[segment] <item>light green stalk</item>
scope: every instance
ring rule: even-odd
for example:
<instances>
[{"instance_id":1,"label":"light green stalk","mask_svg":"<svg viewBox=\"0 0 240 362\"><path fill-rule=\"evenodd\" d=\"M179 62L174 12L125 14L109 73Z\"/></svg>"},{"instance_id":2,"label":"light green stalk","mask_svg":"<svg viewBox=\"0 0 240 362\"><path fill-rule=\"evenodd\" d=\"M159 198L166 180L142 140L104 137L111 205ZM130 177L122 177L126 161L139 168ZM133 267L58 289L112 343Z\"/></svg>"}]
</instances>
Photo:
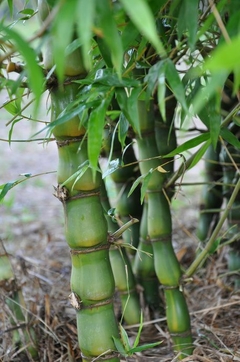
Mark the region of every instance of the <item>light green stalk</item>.
<instances>
[{"instance_id":1,"label":"light green stalk","mask_svg":"<svg viewBox=\"0 0 240 362\"><path fill-rule=\"evenodd\" d=\"M140 314L141 316L139 297L136 284L135 278L133 273L131 264L128 256L126 252L126 248L121 246L124 242L121 235L120 237L113 241L117 244L110 246L110 260L115 282L116 287L120 297L122 309L122 316L127 324L138 324L140 321ZM106 212L110 209L110 205L107 193L103 182L101 192L101 201ZM111 216L106 216L108 225L108 229L110 236L116 232L119 228L118 224L112 220Z\"/></svg>"},{"instance_id":2,"label":"light green stalk","mask_svg":"<svg viewBox=\"0 0 240 362\"><path fill-rule=\"evenodd\" d=\"M94 178L92 169L88 168L82 177L77 178L77 172L82 164L88 161L88 140L85 136L86 130L81 126L79 117L76 116L66 122L55 126L53 132L57 142L58 148L59 162L57 175L58 185L54 195L63 203L65 219L65 234L67 242L71 250L72 265L70 302L76 311L78 336L83 362L104 358L104 361L113 362L119 362L119 356L113 341L113 337L119 338L118 325L114 314L113 301L115 286L109 256L109 248L107 223L105 217L100 198L101 176L98 171ZM86 74L83 66L80 52L74 52L68 56L65 68L65 76L68 80L59 86L57 80L51 84L50 92L51 104L51 121L55 122L59 115L78 95L78 86L74 81L78 77L83 78ZM48 70L54 65L51 61L51 48L46 48L44 63ZM79 69L79 73L74 72L74 77L72 79L74 63L76 66L75 70ZM41 6L42 0L38 5Z\"/></svg>"},{"instance_id":3,"label":"light green stalk","mask_svg":"<svg viewBox=\"0 0 240 362\"><path fill-rule=\"evenodd\" d=\"M193 352L190 321L187 305L182 291L181 280L182 275L180 266L173 249L172 242L172 224L169 201L166 191L164 190L165 174L158 171L158 166L160 166L161 162L154 157L158 155L158 151L156 143L154 130L156 115L153 110L153 105L147 109L144 101L139 101L139 110L141 134L142 138L137 138L138 149L139 153L139 160L149 159L147 161L139 163L142 175L147 174L151 168L152 172L147 187L148 209L148 234L151 241L153 249L155 270L158 277L159 281L163 286L166 300L167 316L167 324L174 343L174 349L180 352L180 360Z\"/></svg>"}]
</instances>

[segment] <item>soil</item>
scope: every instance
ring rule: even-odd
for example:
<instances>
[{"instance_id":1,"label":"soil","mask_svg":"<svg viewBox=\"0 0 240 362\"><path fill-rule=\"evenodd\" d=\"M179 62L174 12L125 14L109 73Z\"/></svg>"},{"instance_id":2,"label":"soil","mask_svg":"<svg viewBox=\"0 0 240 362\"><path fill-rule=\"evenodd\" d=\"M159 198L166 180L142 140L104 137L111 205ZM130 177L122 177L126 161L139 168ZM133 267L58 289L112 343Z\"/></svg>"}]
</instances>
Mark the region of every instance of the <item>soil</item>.
<instances>
[{"instance_id":1,"label":"soil","mask_svg":"<svg viewBox=\"0 0 240 362\"><path fill-rule=\"evenodd\" d=\"M81 361L81 354L78 346L75 313L68 300L70 292L69 282L71 270L69 249L64 238L64 230L62 205L53 195L53 185L56 185L57 151L54 141L47 144L40 142L12 142L17 139L27 139L44 125L33 128L29 121L22 121L16 124L11 145L0 140L1 167L0 184L25 178L26 180L10 190L0 206L0 233L1 241L10 256L18 286L22 288L25 300L28 325L34 326L39 344L39 362ZM232 278L227 269L227 248L223 248L213 256L197 272L185 287L185 291L191 315L195 349L193 355L185 358L183 362L221 362L240 361L240 293L234 289ZM184 187L178 190L177 198L174 202L173 213L174 226L173 241L179 259L184 267L189 266L193 259L198 243L195 234L199 207L200 189L196 186L187 191ZM162 341L162 345L127 358L128 361L168 362L178 360L172 351L171 339L167 330L165 316L150 319L147 309L143 306L145 313L145 323L141 337L141 343ZM31 357L26 352L26 346L17 347L12 344L12 326L10 322L11 313L5 302L7 292L2 289L0 296L0 361L31 361ZM8 138L8 130L5 126L7 119L1 118L0 139ZM136 334L136 327L125 326L131 340ZM199 167L188 176L190 180L195 181L200 172ZM43 174L33 178L26 178L21 174ZM25 324L18 327L21 332L26 328Z\"/></svg>"}]
</instances>

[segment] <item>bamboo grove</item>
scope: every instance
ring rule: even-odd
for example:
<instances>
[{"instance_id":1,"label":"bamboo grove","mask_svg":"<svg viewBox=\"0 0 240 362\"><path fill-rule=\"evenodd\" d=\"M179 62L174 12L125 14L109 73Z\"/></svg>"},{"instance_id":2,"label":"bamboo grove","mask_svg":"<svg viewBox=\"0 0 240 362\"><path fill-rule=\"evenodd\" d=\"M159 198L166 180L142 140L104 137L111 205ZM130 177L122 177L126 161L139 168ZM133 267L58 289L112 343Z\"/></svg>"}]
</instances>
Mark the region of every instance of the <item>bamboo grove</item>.
<instances>
[{"instance_id":1,"label":"bamboo grove","mask_svg":"<svg viewBox=\"0 0 240 362\"><path fill-rule=\"evenodd\" d=\"M54 194L62 203L65 221L65 237L70 250L72 267L70 303L76 312L78 339L83 361L120 361L124 342L122 324L141 324L142 307L148 308L152 317L166 314L167 326L177 358L182 359L192 354L194 348L188 304L184 291L185 283L214 249L220 247L216 240L226 219L228 223L227 240L233 239L229 262L229 270L238 270L240 265L239 232L239 123L238 112L239 68L235 51L240 45L239 24L240 14L236 1L160 0L122 0L116 1L98 0L38 0L37 8L24 7L24 21L38 18L40 28L27 42L12 28L7 26L8 18L1 23L1 58L3 83L2 88L7 88L11 98L18 97L17 90L24 86L30 88L35 98L35 111L36 115L42 94L46 90L50 98L51 121L43 130L47 137L54 137L58 151L57 183ZM183 180L185 172L204 158L206 183L203 189L198 227L196 231L201 251L196 250L196 258L186 270L180 265L172 243L171 201L175 194L175 183ZM122 312L119 325L114 308L115 290L120 297ZM188 126L196 117L201 124L195 136ZM179 144L178 130L185 129L189 140ZM9 184L1 187L1 199L10 189ZM17 73L17 81L11 81L5 73ZM227 204L226 212L220 213L224 198ZM20 53L21 64L15 62L13 57ZM1 263L6 263L6 252L0 256ZM14 4L8 1L9 8L14 15ZM143 290L144 307L140 298L139 289ZM181 165L175 166L176 157ZM237 278L234 286L240 287ZM112 200L112 188L116 197ZM7 278L1 275L1 282Z\"/></svg>"}]
</instances>

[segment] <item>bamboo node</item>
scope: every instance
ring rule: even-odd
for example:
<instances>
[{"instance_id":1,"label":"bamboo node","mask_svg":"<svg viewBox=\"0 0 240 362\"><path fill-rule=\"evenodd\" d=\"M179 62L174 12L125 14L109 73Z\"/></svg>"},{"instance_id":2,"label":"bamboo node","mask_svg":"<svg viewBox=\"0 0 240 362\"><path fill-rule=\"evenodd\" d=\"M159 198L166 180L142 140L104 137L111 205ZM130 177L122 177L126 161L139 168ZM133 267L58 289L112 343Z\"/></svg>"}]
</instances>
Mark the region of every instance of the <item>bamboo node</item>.
<instances>
[{"instance_id":1,"label":"bamboo node","mask_svg":"<svg viewBox=\"0 0 240 362\"><path fill-rule=\"evenodd\" d=\"M80 142L83 139L84 135L80 135L79 137L76 137L63 140L58 140L56 141L57 145L59 148L62 147L67 146L72 143L76 142Z\"/></svg>"},{"instance_id":2,"label":"bamboo node","mask_svg":"<svg viewBox=\"0 0 240 362\"><path fill-rule=\"evenodd\" d=\"M170 332L171 337L185 337L183 338L187 337L190 337L191 335L191 331L188 330L188 331L176 333L172 333Z\"/></svg>"},{"instance_id":3,"label":"bamboo node","mask_svg":"<svg viewBox=\"0 0 240 362\"><path fill-rule=\"evenodd\" d=\"M86 254L99 251L108 249L110 248L110 244L108 243L104 243L106 244L102 244L95 246L91 247L77 250L78 249L74 249L70 250L70 252L72 255L81 254Z\"/></svg>"},{"instance_id":4,"label":"bamboo node","mask_svg":"<svg viewBox=\"0 0 240 362\"><path fill-rule=\"evenodd\" d=\"M162 236L160 236L157 238L151 238L151 242L153 243L158 242L167 242L171 240L172 234L170 233L168 234L166 234Z\"/></svg>"},{"instance_id":5,"label":"bamboo node","mask_svg":"<svg viewBox=\"0 0 240 362\"><path fill-rule=\"evenodd\" d=\"M70 292L72 293L68 296L70 303L74 309L80 310L81 308L81 304L82 302L79 297L75 292Z\"/></svg>"},{"instance_id":6,"label":"bamboo node","mask_svg":"<svg viewBox=\"0 0 240 362\"><path fill-rule=\"evenodd\" d=\"M53 186L54 187L54 191L53 195L57 198L63 203L69 198L69 194L68 189L64 186L58 185L57 187Z\"/></svg>"},{"instance_id":7,"label":"bamboo node","mask_svg":"<svg viewBox=\"0 0 240 362\"><path fill-rule=\"evenodd\" d=\"M115 358L120 358L121 356L121 354L119 352L115 351L111 351L111 353L109 353L109 350L105 352L98 356L86 357L82 352L81 355L82 359L93 362L96 361L104 361L109 360Z\"/></svg>"}]
</instances>

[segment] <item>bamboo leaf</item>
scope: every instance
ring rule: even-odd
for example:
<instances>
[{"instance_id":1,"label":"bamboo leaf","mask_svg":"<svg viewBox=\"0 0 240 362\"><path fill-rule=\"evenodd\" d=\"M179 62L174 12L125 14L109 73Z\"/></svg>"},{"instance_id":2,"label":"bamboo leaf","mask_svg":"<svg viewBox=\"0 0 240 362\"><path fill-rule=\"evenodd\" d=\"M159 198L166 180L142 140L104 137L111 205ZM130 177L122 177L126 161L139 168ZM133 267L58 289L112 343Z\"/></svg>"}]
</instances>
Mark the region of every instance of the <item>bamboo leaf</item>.
<instances>
[{"instance_id":1,"label":"bamboo leaf","mask_svg":"<svg viewBox=\"0 0 240 362\"><path fill-rule=\"evenodd\" d=\"M206 101L205 106L199 115L200 118L203 122L208 128L210 132L210 135L213 146L215 149L217 144L221 126L221 116L219 111L220 105L220 100L218 96L214 95L210 100Z\"/></svg>"},{"instance_id":2,"label":"bamboo leaf","mask_svg":"<svg viewBox=\"0 0 240 362\"><path fill-rule=\"evenodd\" d=\"M211 57L205 62L204 67L204 71L208 70L214 73L221 71L225 71L229 72L236 68L236 65L240 64L239 63L239 55L236 49L239 49L240 45L240 36L238 36L232 39L231 38L231 42L221 44L211 53Z\"/></svg>"},{"instance_id":3,"label":"bamboo leaf","mask_svg":"<svg viewBox=\"0 0 240 362\"><path fill-rule=\"evenodd\" d=\"M116 348L119 353L125 357L127 357L128 354L126 352L123 345L121 339L119 338L115 338L117 337L112 336L113 341Z\"/></svg>"},{"instance_id":4,"label":"bamboo leaf","mask_svg":"<svg viewBox=\"0 0 240 362\"><path fill-rule=\"evenodd\" d=\"M127 352L129 351L131 347L129 341L129 339L127 333L121 324L120 325L120 330L121 340L125 350Z\"/></svg>"},{"instance_id":5,"label":"bamboo leaf","mask_svg":"<svg viewBox=\"0 0 240 362\"><path fill-rule=\"evenodd\" d=\"M142 329L143 327L143 314L141 310L140 319L140 323L137 335L133 345L133 349L137 347L139 343Z\"/></svg>"},{"instance_id":6,"label":"bamboo leaf","mask_svg":"<svg viewBox=\"0 0 240 362\"><path fill-rule=\"evenodd\" d=\"M120 108L135 132L140 135L140 129L139 116L137 104L137 100L141 89L136 88L132 90L131 94L128 96L125 89L116 89L117 100Z\"/></svg>"},{"instance_id":7,"label":"bamboo leaf","mask_svg":"<svg viewBox=\"0 0 240 362\"><path fill-rule=\"evenodd\" d=\"M119 78L121 78L122 65L123 61L123 49L122 42L120 36L118 32L117 26L114 20L114 15L111 9L109 0L102 0L97 2L97 8L98 22L101 30L103 34L102 35L104 41L108 47L110 51L113 64L118 74Z\"/></svg>"},{"instance_id":8,"label":"bamboo leaf","mask_svg":"<svg viewBox=\"0 0 240 362\"><path fill-rule=\"evenodd\" d=\"M161 341L158 342L150 343L135 347L135 348L130 349L128 354L133 354L139 352L141 352L154 347L159 345L163 342Z\"/></svg>"},{"instance_id":9,"label":"bamboo leaf","mask_svg":"<svg viewBox=\"0 0 240 362\"><path fill-rule=\"evenodd\" d=\"M89 167L89 161L87 160L84 162L79 166L77 171L73 174L66 180L61 184L62 187L66 185L71 182L73 182L73 184L72 189L73 189L76 182L82 177Z\"/></svg>"},{"instance_id":10,"label":"bamboo leaf","mask_svg":"<svg viewBox=\"0 0 240 362\"><path fill-rule=\"evenodd\" d=\"M205 133L200 135L188 141L187 141L173 150L173 151L164 156L161 157L166 158L172 157L185 151L189 151L188 150L197 146L205 141L209 140L210 139L210 135L209 132L207 132Z\"/></svg>"},{"instance_id":11,"label":"bamboo leaf","mask_svg":"<svg viewBox=\"0 0 240 362\"><path fill-rule=\"evenodd\" d=\"M114 172L121 167L121 163L119 158L117 159L115 159L109 162L107 170L105 172L104 171L102 176L103 180L105 178Z\"/></svg>"},{"instance_id":12,"label":"bamboo leaf","mask_svg":"<svg viewBox=\"0 0 240 362\"><path fill-rule=\"evenodd\" d=\"M207 82L206 86L200 88L193 100L192 103L192 109L189 113L189 117L192 117L194 114L198 114L205 107L206 103L212 96L221 91L228 76L228 74L226 71L222 71L217 73L213 73L209 80Z\"/></svg>"},{"instance_id":13,"label":"bamboo leaf","mask_svg":"<svg viewBox=\"0 0 240 362\"><path fill-rule=\"evenodd\" d=\"M105 124L105 120L106 112L113 95L111 92L106 99L102 100L101 104L91 112L88 122L88 154L90 165L93 170L93 176L97 168L98 160L102 144L102 140L103 130Z\"/></svg>"},{"instance_id":14,"label":"bamboo leaf","mask_svg":"<svg viewBox=\"0 0 240 362\"><path fill-rule=\"evenodd\" d=\"M74 30L74 26L77 12L77 6L78 2L75 0L69 0L67 1L63 1L61 6L54 20L51 35L54 39L53 48L53 55L54 61L56 65L56 71L59 81L62 82L64 77L64 73L66 62L66 49L68 45L72 42L72 38Z\"/></svg>"},{"instance_id":15,"label":"bamboo leaf","mask_svg":"<svg viewBox=\"0 0 240 362\"><path fill-rule=\"evenodd\" d=\"M165 72L161 72L161 70L158 75L158 103L161 114L162 117L165 122L166 120L166 115L165 98L166 91L165 78Z\"/></svg>"},{"instance_id":16,"label":"bamboo leaf","mask_svg":"<svg viewBox=\"0 0 240 362\"><path fill-rule=\"evenodd\" d=\"M123 149L124 145L125 147L125 142L126 138L129 128L129 123L127 119L126 118L123 113L121 113L119 118L118 133L118 138L120 143Z\"/></svg>"},{"instance_id":17,"label":"bamboo leaf","mask_svg":"<svg viewBox=\"0 0 240 362\"><path fill-rule=\"evenodd\" d=\"M151 42L161 56L166 56L166 52L158 36L155 24L155 20L152 12L149 6L145 0L120 0L126 12L139 31L141 33Z\"/></svg>"},{"instance_id":18,"label":"bamboo leaf","mask_svg":"<svg viewBox=\"0 0 240 362\"><path fill-rule=\"evenodd\" d=\"M211 139L210 139L206 141L200 148L196 153L194 158L188 168L189 169L190 169L196 165L202 158L205 153L209 147L211 143Z\"/></svg>"},{"instance_id":19,"label":"bamboo leaf","mask_svg":"<svg viewBox=\"0 0 240 362\"><path fill-rule=\"evenodd\" d=\"M188 108L185 95L185 90L182 82L179 76L179 74L175 67L174 63L169 59L167 59L163 62L165 62L165 75L168 82L174 95L181 105L183 109L187 114L188 112Z\"/></svg>"},{"instance_id":20,"label":"bamboo leaf","mask_svg":"<svg viewBox=\"0 0 240 362\"><path fill-rule=\"evenodd\" d=\"M142 181L144 179L145 175L142 175L138 177L133 183L130 189L127 197L129 197L134 191Z\"/></svg>"},{"instance_id":21,"label":"bamboo leaf","mask_svg":"<svg viewBox=\"0 0 240 362\"><path fill-rule=\"evenodd\" d=\"M221 128L220 134L222 138L237 149L240 149L240 142L238 138L229 130L227 128L223 128L222 130Z\"/></svg>"},{"instance_id":22,"label":"bamboo leaf","mask_svg":"<svg viewBox=\"0 0 240 362\"><path fill-rule=\"evenodd\" d=\"M153 169L150 169L148 173L144 176L141 189L141 204L143 203L147 189L148 185L149 182L153 171Z\"/></svg>"},{"instance_id":23,"label":"bamboo leaf","mask_svg":"<svg viewBox=\"0 0 240 362\"><path fill-rule=\"evenodd\" d=\"M122 88L126 87L133 88L138 87L140 83L136 80L132 78L122 78L120 80L116 73L112 70L114 69L99 69L96 73L95 77L92 83L93 84L97 84L99 83L107 86L114 87L118 87Z\"/></svg>"},{"instance_id":24,"label":"bamboo leaf","mask_svg":"<svg viewBox=\"0 0 240 362\"><path fill-rule=\"evenodd\" d=\"M11 189L17 184L17 181L12 181L14 182L9 182L5 184L1 185L0 186L0 203L3 200L6 195L10 190Z\"/></svg>"},{"instance_id":25,"label":"bamboo leaf","mask_svg":"<svg viewBox=\"0 0 240 362\"><path fill-rule=\"evenodd\" d=\"M91 59L89 53L91 46L92 31L95 13L96 1L94 0L87 0L89 1L82 0L78 0L77 12L78 14L77 28L80 41L82 45L82 51L84 64L87 70L91 68Z\"/></svg>"},{"instance_id":26,"label":"bamboo leaf","mask_svg":"<svg viewBox=\"0 0 240 362\"><path fill-rule=\"evenodd\" d=\"M199 0L183 0L181 4L181 6L178 17L178 37L180 40L182 36L186 29L188 32L188 43L191 50L194 50L195 45L197 37L198 19L198 12Z\"/></svg>"},{"instance_id":27,"label":"bamboo leaf","mask_svg":"<svg viewBox=\"0 0 240 362\"><path fill-rule=\"evenodd\" d=\"M9 40L13 41L17 49L23 57L26 62L26 67L27 75L30 87L32 90L36 98L35 110L37 110L39 105L40 100L43 90L44 80L42 71L36 60L36 54L32 48L28 44L19 34L9 27L5 27L1 22L0 27L0 31L4 32Z\"/></svg>"}]
</instances>

